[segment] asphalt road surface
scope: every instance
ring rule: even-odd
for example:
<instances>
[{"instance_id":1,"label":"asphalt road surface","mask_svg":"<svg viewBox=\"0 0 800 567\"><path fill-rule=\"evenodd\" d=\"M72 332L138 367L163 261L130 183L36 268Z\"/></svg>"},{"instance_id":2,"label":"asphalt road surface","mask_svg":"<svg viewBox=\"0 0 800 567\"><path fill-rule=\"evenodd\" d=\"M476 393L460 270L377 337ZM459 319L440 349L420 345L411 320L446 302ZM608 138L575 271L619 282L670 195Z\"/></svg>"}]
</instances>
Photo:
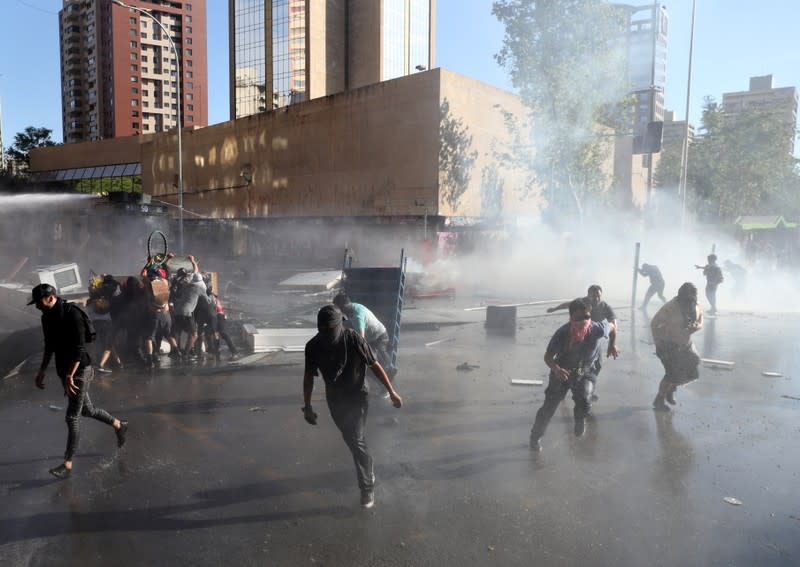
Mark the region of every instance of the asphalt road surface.
<instances>
[{"instance_id":1,"label":"asphalt road surface","mask_svg":"<svg viewBox=\"0 0 800 567\"><path fill-rule=\"evenodd\" d=\"M548 380L542 357L549 337L567 317L563 312L545 317L543 307L520 309L516 337L488 336L480 322L402 334L397 387L405 402L400 410L378 396L371 397L367 439L377 465L376 507L361 510L352 460L328 413L319 379L313 396L320 424L310 427L302 419L302 354L279 354L236 366L225 363L163 369L153 373L127 370L99 376L91 387L95 404L130 422L128 444L118 451L110 427L83 418L81 444L71 479L59 482L46 472L60 462L66 439L63 396L52 369L44 392L34 388L32 374L0 381L0 565L367 565L797 565L800 561L800 516L798 438L800 431L800 359L796 347L800 315L723 314L709 321L695 341L703 357L736 362L732 369L703 367L700 380L677 391L678 404L671 415L656 414L650 406L662 373L642 314L621 309L620 359L604 362L593 419L581 440L572 435L572 400L566 399L550 424L541 454L532 454L527 441L534 414L543 400L544 386L511 386L512 378ZM456 370L465 361L472 370Z\"/></svg>"}]
</instances>

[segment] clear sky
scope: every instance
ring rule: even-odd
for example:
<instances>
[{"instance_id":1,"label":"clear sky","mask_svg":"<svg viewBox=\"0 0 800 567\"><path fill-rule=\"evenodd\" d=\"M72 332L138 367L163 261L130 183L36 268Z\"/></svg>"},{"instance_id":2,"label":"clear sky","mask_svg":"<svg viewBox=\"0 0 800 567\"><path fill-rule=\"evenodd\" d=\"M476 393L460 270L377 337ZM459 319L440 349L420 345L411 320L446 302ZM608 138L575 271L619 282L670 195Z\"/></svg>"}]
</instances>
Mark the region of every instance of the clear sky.
<instances>
[{"instance_id":1,"label":"clear sky","mask_svg":"<svg viewBox=\"0 0 800 567\"><path fill-rule=\"evenodd\" d=\"M800 40L796 31L800 17L800 0L697 0L692 91L690 111L693 122L697 122L704 96L710 95L721 101L722 92L747 90L750 76L774 74L776 86L800 86ZM63 0L0 0L0 99L2 103L4 143L9 146L15 133L30 125L52 128L54 141L61 142L59 45L57 13ZM503 88L511 89L510 78L495 62L492 56L502 47L504 29L491 14L492 0L437 0L437 65ZM682 119L685 106L692 0L671 0L666 3L670 21L666 107ZM209 124L228 120L227 0L208 0L209 38ZM647 3L628 0L632 4Z\"/></svg>"}]
</instances>

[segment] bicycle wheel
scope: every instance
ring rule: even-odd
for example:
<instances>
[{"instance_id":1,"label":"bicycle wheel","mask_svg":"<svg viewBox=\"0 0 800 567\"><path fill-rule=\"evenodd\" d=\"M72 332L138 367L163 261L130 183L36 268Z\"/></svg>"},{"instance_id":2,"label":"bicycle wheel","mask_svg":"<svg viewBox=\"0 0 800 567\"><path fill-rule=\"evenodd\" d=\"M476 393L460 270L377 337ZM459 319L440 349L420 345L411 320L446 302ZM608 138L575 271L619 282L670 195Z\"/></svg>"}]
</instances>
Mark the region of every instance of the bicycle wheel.
<instances>
[{"instance_id":1,"label":"bicycle wheel","mask_svg":"<svg viewBox=\"0 0 800 567\"><path fill-rule=\"evenodd\" d=\"M166 236L159 230L154 230L150 235L148 239L148 256L151 257L153 265L160 265L165 261L168 253L168 244Z\"/></svg>"}]
</instances>

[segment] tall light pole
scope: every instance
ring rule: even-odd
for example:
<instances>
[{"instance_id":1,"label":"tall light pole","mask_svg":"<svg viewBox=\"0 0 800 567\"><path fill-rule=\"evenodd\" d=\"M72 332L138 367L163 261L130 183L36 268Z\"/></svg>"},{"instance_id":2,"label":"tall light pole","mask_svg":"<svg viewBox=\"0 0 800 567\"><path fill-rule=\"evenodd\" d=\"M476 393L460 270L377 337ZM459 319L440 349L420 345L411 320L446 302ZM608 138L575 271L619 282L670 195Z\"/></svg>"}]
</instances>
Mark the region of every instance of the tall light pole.
<instances>
[{"instance_id":1,"label":"tall light pole","mask_svg":"<svg viewBox=\"0 0 800 567\"><path fill-rule=\"evenodd\" d=\"M151 19L162 31L167 38L175 55L176 73L177 119L178 170L179 220L179 254L183 255L184 247L184 236L183 219L184 215L183 196L183 171L182 148L182 132L181 111L182 107L181 88L182 77L181 68L181 55L177 49L171 35L156 17L149 10L126 4L120 0L112 0L112 2L120 6L140 13Z\"/></svg>"},{"instance_id":2,"label":"tall light pole","mask_svg":"<svg viewBox=\"0 0 800 567\"><path fill-rule=\"evenodd\" d=\"M690 38L686 101L684 132L684 137L682 149L679 185L679 190L682 194L681 215L681 224L685 225L685 214L687 187L688 154L689 138L689 118L691 87L693 51L695 20L696 6L696 0L692 1L692 14Z\"/></svg>"}]
</instances>

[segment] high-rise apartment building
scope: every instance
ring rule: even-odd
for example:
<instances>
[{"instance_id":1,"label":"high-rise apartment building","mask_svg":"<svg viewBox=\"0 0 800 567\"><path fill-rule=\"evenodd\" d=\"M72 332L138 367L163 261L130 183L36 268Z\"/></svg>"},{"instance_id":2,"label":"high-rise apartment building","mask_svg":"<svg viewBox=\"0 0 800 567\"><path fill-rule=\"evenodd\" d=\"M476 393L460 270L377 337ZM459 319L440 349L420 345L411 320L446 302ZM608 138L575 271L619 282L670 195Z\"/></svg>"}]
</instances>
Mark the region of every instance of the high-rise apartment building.
<instances>
[{"instance_id":1,"label":"high-rise apartment building","mask_svg":"<svg viewBox=\"0 0 800 567\"><path fill-rule=\"evenodd\" d=\"M137 11L117 5L110 0L64 0L59 16L61 55L63 136L66 143L118 137L169 130L177 125L178 105L181 104L181 120L184 126L206 126L208 118L207 72L206 0L124 0L127 5L148 10L166 28L178 53L177 59L169 38L153 20ZM182 99L178 101L178 80Z\"/></svg>"},{"instance_id":2,"label":"high-rise apartment building","mask_svg":"<svg viewBox=\"0 0 800 567\"><path fill-rule=\"evenodd\" d=\"M229 0L230 82L231 119L236 118L410 74L433 67L435 58L435 0Z\"/></svg>"},{"instance_id":3,"label":"high-rise apartment building","mask_svg":"<svg viewBox=\"0 0 800 567\"><path fill-rule=\"evenodd\" d=\"M748 91L724 93L722 104L725 114L732 117L748 111L764 111L777 114L786 124L788 133L787 137L788 151L793 154L796 126L797 128L798 90L794 87L775 88L772 74L763 76L751 77Z\"/></svg>"}]
</instances>

